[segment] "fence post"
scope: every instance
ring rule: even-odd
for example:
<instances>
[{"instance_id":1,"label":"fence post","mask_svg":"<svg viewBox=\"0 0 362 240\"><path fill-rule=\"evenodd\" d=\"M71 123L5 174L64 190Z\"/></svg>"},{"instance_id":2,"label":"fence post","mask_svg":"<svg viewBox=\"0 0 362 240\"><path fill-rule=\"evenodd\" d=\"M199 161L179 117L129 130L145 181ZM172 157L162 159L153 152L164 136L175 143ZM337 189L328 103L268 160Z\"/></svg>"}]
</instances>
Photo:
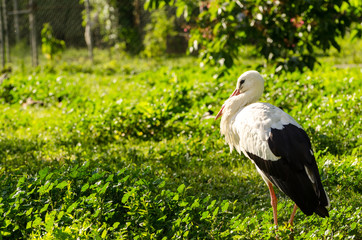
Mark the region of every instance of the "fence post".
<instances>
[{"instance_id":1,"label":"fence post","mask_svg":"<svg viewBox=\"0 0 362 240\"><path fill-rule=\"evenodd\" d=\"M38 65L38 57L37 48L36 31L35 14L34 15L35 5L35 0L29 0L30 13L29 14L29 21L31 37L32 58L32 63L33 67L39 66Z\"/></svg>"},{"instance_id":2,"label":"fence post","mask_svg":"<svg viewBox=\"0 0 362 240\"><path fill-rule=\"evenodd\" d=\"M2 16L2 12L0 8L0 50L1 60L2 68L6 67L5 66L5 60L4 43L3 26Z\"/></svg>"},{"instance_id":3,"label":"fence post","mask_svg":"<svg viewBox=\"0 0 362 240\"><path fill-rule=\"evenodd\" d=\"M14 14L14 26L16 39L16 43L19 43L20 41L20 31L19 22L19 18L18 14ZM16 13L18 12L18 2L17 0L13 0L13 12Z\"/></svg>"},{"instance_id":4,"label":"fence post","mask_svg":"<svg viewBox=\"0 0 362 240\"><path fill-rule=\"evenodd\" d=\"M5 41L6 59L7 62L11 62L10 52L9 37L8 25L7 16L7 12L6 1L4 0L2 0L3 9L3 21L4 29Z\"/></svg>"},{"instance_id":5,"label":"fence post","mask_svg":"<svg viewBox=\"0 0 362 240\"><path fill-rule=\"evenodd\" d=\"M84 1L85 5L87 17L85 18L87 19L86 23L85 34L85 38L88 48L88 55L92 62L93 62L93 43L91 25L90 9L90 5L89 0L86 0Z\"/></svg>"}]
</instances>

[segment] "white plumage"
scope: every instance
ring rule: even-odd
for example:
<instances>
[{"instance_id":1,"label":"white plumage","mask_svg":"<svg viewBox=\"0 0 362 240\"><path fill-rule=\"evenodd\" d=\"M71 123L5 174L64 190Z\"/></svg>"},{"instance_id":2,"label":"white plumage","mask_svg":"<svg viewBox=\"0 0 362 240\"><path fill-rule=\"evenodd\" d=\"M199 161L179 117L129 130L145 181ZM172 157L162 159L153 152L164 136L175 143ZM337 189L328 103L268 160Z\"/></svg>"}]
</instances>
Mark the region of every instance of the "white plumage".
<instances>
[{"instance_id":1,"label":"white plumage","mask_svg":"<svg viewBox=\"0 0 362 240\"><path fill-rule=\"evenodd\" d=\"M271 151L268 144L268 140L270 137L271 129L283 129L286 124L293 124L301 128L299 124L289 115L278 108L268 103L253 103L244 108L235 115L235 120L230 123L230 127L227 132L220 132L223 134L228 134L232 136L238 136L239 140L234 139L228 143L231 149L234 147L240 153L242 150L246 156L245 151L247 151L264 159L273 160L277 160L281 158L274 155Z\"/></svg>"},{"instance_id":2,"label":"white plumage","mask_svg":"<svg viewBox=\"0 0 362 240\"><path fill-rule=\"evenodd\" d=\"M323 217L328 216L328 211L325 207L329 205L329 200L322 186L318 170L311 147L310 141L307 135L300 125L289 115L280 109L268 103L263 103L257 102L263 93L264 87L264 79L257 71L247 71L239 77L235 91L225 103L216 118L222 117L220 125L222 135L225 135L225 140L230 147L230 151L235 150L251 159L264 180L268 185L271 197L274 217L274 222L277 226L276 197L272 185L276 185L280 190L286 194L296 203L290 221L291 225L293 220L297 205L305 214L310 215L314 212Z\"/></svg>"}]
</instances>

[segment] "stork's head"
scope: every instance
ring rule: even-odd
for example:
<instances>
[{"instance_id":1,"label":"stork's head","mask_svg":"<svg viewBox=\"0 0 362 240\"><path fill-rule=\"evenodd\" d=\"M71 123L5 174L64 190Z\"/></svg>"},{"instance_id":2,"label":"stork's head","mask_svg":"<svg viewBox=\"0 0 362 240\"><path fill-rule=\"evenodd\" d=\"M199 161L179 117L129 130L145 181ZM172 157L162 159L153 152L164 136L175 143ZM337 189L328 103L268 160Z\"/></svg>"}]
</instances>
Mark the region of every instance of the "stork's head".
<instances>
[{"instance_id":1,"label":"stork's head","mask_svg":"<svg viewBox=\"0 0 362 240\"><path fill-rule=\"evenodd\" d=\"M223 113L225 107L235 108L247 105L257 101L261 96L263 92L264 88L264 80L262 76L255 70L251 70L244 73L239 77L237 81L236 88L232 94L229 98L224 104L219 112L216 117L215 120L219 118ZM236 110L238 109L233 109Z\"/></svg>"}]
</instances>

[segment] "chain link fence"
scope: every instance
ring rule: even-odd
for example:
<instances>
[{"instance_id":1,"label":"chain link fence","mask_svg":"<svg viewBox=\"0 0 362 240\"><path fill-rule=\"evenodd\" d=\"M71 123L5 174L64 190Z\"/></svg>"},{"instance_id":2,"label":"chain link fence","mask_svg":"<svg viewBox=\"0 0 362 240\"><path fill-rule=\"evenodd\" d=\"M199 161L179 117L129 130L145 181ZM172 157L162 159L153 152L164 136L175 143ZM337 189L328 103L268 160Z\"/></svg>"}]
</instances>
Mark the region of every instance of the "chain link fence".
<instances>
[{"instance_id":1,"label":"chain link fence","mask_svg":"<svg viewBox=\"0 0 362 240\"><path fill-rule=\"evenodd\" d=\"M53 30L54 37L65 41L67 47L86 47L84 31L85 33L85 28L82 23L83 21L82 13L85 9L84 5L77 0L0 0L1 7L0 40L0 52L4 66L6 62L11 61L11 54L10 49L18 44L22 44L26 48L36 47L37 50L41 45L41 31L45 23L49 23ZM35 49L32 50L34 55Z\"/></svg>"},{"instance_id":2,"label":"chain link fence","mask_svg":"<svg viewBox=\"0 0 362 240\"><path fill-rule=\"evenodd\" d=\"M0 55L3 68L11 59L11 49L15 46L20 46L25 49L31 49L34 67L38 64L38 56L41 45L41 31L45 23L49 23L52 28L54 37L64 41L67 48L73 47L80 48L84 48L88 47L91 55L92 47L106 47L113 46L120 43L124 50L132 54L138 54L144 50L144 41L147 30L147 26L151 21L152 12L144 9L144 0L123 0L119 1L99 0L0 0ZM176 33L172 36L167 36L167 48L165 52L171 54L181 54L185 53L187 46L187 40L184 31L184 21L181 19L176 19L173 23ZM175 13L175 9L171 7L165 8L167 16L171 18Z\"/></svg>"},{"instance_id":3,"label":"chain link fence","mask_svg":"<svg viewBox=\"0 0 362 240\"><path fill-rule=\"evenodd\" d=\"M29 5L30 0L6 0L6 10L8 22L9 34L9 38L11 45L16 43L18 41L25 41L29 43L29 16L31 9L33 9L35 20L35 25L37 36L37 40L40 40L40 32L44 23L50 23L53 28L54 32L56 38L63 39L68 44L72 46L85 46L84 35L84 28L82 25L82 11L84 10L84 6L80 4L77 0L33 0L33 8Z\"/></svg>"}]
</instances>

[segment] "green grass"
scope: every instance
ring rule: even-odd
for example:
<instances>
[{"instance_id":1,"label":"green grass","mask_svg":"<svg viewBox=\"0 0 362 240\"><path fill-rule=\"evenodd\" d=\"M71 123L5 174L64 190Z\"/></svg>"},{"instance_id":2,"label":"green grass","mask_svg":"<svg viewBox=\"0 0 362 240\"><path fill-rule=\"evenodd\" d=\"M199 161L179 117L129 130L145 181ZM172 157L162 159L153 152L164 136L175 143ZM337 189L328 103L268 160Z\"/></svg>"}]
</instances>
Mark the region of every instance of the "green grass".
<instances>
[{"instance_id":1,"label":"green grass","mask_svg":"<svg viewBox=\"0 0 362 240\"><path fill-rule=\"evenodd\" d=\"M34 70L14 60L13 71L0 87L0 239L38 238L43 239L275 239L271 206L267 188L250 161L234 152L231 154L219 132L219 121L201 118L207 111L217 112L234 87L237 77L244 71L258 67L262 59L244 59L224 77L214 80L212 69L200 69L195 58L137 59L115 54L109 59L109 52L96 50L95 65L86 60L86 52L81 50L68 50L57 64L44 64ZM266 88L262 100L281 107L290 114L304 127L312 141L323 183L331 199L330 218L307 217L298 210L293 231L287 224L293 205L292 201L278 192L279 229L277 233L281 239L351 239L361 239L362 194L361 151L361 98L362 73L358 61L341 53L333 53L321 60L323 64L312 71L274 75L272 67L261 69L266 81ZM343 69L334 65L341 63L345 64ZM29 99L40 101L29 105Z\"/></svg>"}]
</instances>

